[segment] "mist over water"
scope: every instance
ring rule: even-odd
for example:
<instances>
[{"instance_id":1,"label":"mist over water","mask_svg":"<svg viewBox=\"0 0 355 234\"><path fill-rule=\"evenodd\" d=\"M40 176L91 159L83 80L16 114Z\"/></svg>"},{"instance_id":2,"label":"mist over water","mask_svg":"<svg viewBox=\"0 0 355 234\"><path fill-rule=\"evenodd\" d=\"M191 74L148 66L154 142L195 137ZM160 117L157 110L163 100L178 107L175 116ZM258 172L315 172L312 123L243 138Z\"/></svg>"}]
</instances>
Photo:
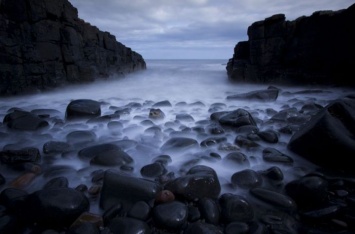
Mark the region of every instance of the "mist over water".
<instances>
[{"instance_id":1,"label":"mist over water","mask_svg":"<svg viewBox=\"0 0 355 234\"><path fill-rule=\"evenodd\" d=\"M228 95L248 92L254 90L266 89L269 85L259 85L237 84L228 81L225 67L227 60L147 60L147 70L117 78L111 78L84 85L77 85L52 91L25 96L18 96L1 99L0 116L3 119L9 109L14 107L29 111L36 109L54 109L58 111L51 116L49 128L37 133L8 131L4 125L0 126L0 132L10 132L0 143L1 149L5 147L12 148L36 147L41 150L45 142L52 141L66 141L66 135L75 130L92 130L96 135L96 141L92 145L123 140L131 140L137 143L124 149L134 160L134 175L140 177L140 170L143 166L151 163L156 156L164 154L171 156L172 161L167 167L168 171L173 171L177 176L184 173L191 165L200 164L209 166L215 169L219 177L223 192L230 192L238 193L244 191L236 190L228 186L232 174L243 169L237 166L226 164L221 160L207 160L202 156L214 151L221 155L222 159L228 152L221 150L216 146L206 148L196 147L182 151L175 151L163 152L160 148L166 141L175 136L181 136L196 139L199 143L212 135L204 134L191 129L198 127L204 128L208 127L211 113L219 111L230 111L242 108L250 112L257 120L260 130L273 128L277 130L278 126L263 124L270 118L266 110L270 108L277 111L290 107L299 108L301 104L311 101L324 106L330 101L348 94L352 91L340 88L308 87L289 87L275 86L281 89L278 99L274 102L269 102L226 100ZM110 129L106 123L86 123L86 121L77 121L65 122L65 115L66 108L70 101L77 99L91 99L101 102L102 115L114 114L114 107L123 107L133 103L141 104L131 110L131 114L121 115L117 121L121 123L123 127L117 131ZM251 164L250 168L256 170L266 170L275 164L263 162L261 152L264 147L273 147L290 156L295 160L293 165L276 165L282 169L286 177L285 182L316 167L286 149L290 136L281 134L278 144L261 143L260 149L251 150L239 149L250 158ZM77 150L65 155L45 156L41 158L49 165L65 165L72 169L66 172L70 182L69 186L74 187L82 183L90 185L90 173L98 169L108 169L91 166L77 158ZM149 111L156 102L169 101L173 107L158 107L165 113L165 118L161 120L151 120L159 129L147 130L153 126L143 124L144 120L149 120ZM41 188L46 179L44 175L29 187L28 191L34 191ZM194 121L176 121L176 115L182 113L188 114L193 117ZM224 133L228 143L233 143L237 133L232 131ZM64 120L64 126L59 128L53 123L55 119ZM10 180L18 176L13 172L3 173ZM313 92L295 93L303 90L313 90Z\"/></svg>"}]
</instances>

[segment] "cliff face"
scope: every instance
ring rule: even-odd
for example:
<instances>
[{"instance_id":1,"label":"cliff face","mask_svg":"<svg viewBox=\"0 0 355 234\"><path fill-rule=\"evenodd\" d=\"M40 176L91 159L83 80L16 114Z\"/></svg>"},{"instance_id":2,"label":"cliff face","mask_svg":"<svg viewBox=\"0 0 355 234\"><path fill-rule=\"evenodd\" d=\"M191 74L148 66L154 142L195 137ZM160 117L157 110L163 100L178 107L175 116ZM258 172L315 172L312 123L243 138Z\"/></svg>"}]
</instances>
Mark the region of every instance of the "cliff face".
<instances>
[{"instance_id":1,"label":"cliff face","mask_svg":"<svg viewBox=\"0 0 355 234\"><path fill-rule=\"evenodd\" d=\"M145 69L146 65L142 56L117 41L115 37L108 32L104 32L78 18L78 11L66 0L0 0L0 94L14 94L33 89L42 89L59 86L66 83L76 83L94 80L99 77L107 77L113 74L120 74Z\"/></svg>"},{"instance_id":2,"label":"cliff face","mask_svg":"<svg viewBox=\"0 0 355 234\"><path fill-rule=\"evenodd\" d=\"M285 21L285 15L281 14L275 15L258 22L253 23L248 29L248 41L239 42L234 49L234 54L227 64L227 72L230 79L237 81L271 83L316 84L349 85L355 87L355 4L346 9L338 11L328 11L316 12L308 17L301 17L293 21Z\"/></svg>"}]
</instances>

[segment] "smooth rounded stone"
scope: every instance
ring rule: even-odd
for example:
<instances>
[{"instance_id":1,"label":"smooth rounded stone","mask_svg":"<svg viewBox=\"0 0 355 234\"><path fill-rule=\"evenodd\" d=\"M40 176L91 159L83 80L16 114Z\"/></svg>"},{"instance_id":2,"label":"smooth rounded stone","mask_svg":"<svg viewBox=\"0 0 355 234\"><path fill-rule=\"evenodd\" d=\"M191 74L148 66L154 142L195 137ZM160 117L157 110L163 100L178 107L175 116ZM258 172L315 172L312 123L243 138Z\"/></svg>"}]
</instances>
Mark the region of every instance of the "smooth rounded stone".
<instances>
[{"instance_id":1,"label":"smooth rounded stone","mask_svg":"<svg viewBox=\"0 0 355 234\"><path fill-rule=\"evenodd\" d=\"M44 120L36 115L29 112L25 111L16 110L11 113L8 114L4 117L3 122L8 128L16 130L27 131L35 131L49 126L48 122Z\"/></svg>"},{"instance_id":2,"label":"smooth rounded stone","mask_svg":"<svg viewBox=\"0 0 355 234\"><path fill-rule=\"evenodd\" d=\"M208 132L213 135L217 135L224 134L225 132L225 130L220 126L211 126L209 127L208 128Z\"/></svg>"},{"instance_id":3,"label":"smooth rounded stone","mask_svg":"<svg viewBox=\"0 0 355 234\"><path fill-rule=\"evenodd\" d=\"M75 130L77 131L73 131L67 134L66 139L68 143L73 144L89 142L93 142L95 141L97 137L95 133L91 131L81 130Z\"/></svg>"},{"instance_id":4,"label":"smooth rounded stone","mask_svg":"<svg viewBox=\"0 0 355 234\"><path fill-rule=\"evenodd\" d=\"M140 173L143 177L147 177L152 178L158 177L166 173L167 171L163 164L159 163L154 163L146 165L141 168Z\"/></svg>"},{"instance_id":5,"label":"smooth rounded stone","mask_svg":"<svg viewBox=\"0 0 355 234\"><path fill-rule=\"evenodd\" d=\"M43 177L46 178L50 178L62 176L69 176L73 175L77 176L77 171L74 167L67 165L51 165L44 169L43 173Z\"/></svg>"},{"instance_id":6,"label":"smooth rounded stone","mask_svg":"<svg viewBox=\"0 0 355 234\"><path fill-rule=\"evenodd\" d=\"M175 195L169 190L163 190L159 192L158 192L155 198L155 204L158 204L171 202L175 200Z\"/></svg>"},{"instance_id":7,"label":"smooth rounded stone","mask_svg":"<svg viewBox=\"0 0 355 234\"><path fill-rule=\"evenodd\" d=\"M185 234L222 234L224 233L222 228L218 226L211 224L199 222L195 222L193 223L188 225L187 229L182 233Z\"/></svg>"},{"instance_id":8,"label":"smooth rounded stone","mask_svg":"<svg viewBox=\"0 0 355 234\"><path fill-rule=\"evenodd\" d=\"M132 206L127 215L129 217L137 219L144 221L148 219L150 214L151 208L145 201L140 201L138 202L137 202Z\"/></svg>"},{"instance_id":9,"label":"smooth rounded stone","mask_svg":"<svg viewBox=\"0 0 355 234\"><path fill-rule=\"evenodd\" d=\"M252 148L256 148L260 146L258 143L253 140L248 139L247 137L242 135L239 135L235 138L234 143L240 147L249 149Z\"/></svg>"},{"instance_id":10,"label":"smooth rounded stone","mask_svg":"<svg viewBox=\"0 0 355 234\"><path fill-rule=\"evenodd\" d=\"M13 188L6 188L0 192L0 204L1 204L6 207L8 211L15 213L20 214L21 210L25 209L25 203L28 196L27 192L21 189Z\"/></svg>"},{"instance_id":11,"label":"smooth rounded stone","mask_svg":"<svg viewBox=\"0 0 355 234\"><path fill-rule=\"evenodd\" d=\"M133 158L126 153L120 149L113 149L115 150L110 150L102 152L101 152L95 156L90 160L90 164L93 165L106 166L110 167L115 166L130 165L134 162Z\"/></svg>"},{"instance_id":12,"label":"smooth rounded stone","mask_svg":"<svg viewBox=\"0 0 355 234\"><path fill-rule=\"evenodd\" d=\"M277 132L272 130L264 130L266 131L261 131L256 134L263 140L268 143L277 143L279 141L279 137Z\"/></svg>"},{"instance_id":13,"label":"smooth rounded stone","mask_svg":"<svg viewBox=\"0 0 355 234\"><path fill-rule=\"evenodd\" d=\"M245 189L249 189L259 187L262 185L263 181L261 175L256 172L253 170L249 169L245 169L245 170L240 171L233 174L231 178L231 180L232 184Z\"/></svg>"},{"instance_id":14,"label":"smooth rounded stone","mask_svg":"<svg viewBox=\"0 0 355 234\"><path fill-rule=\"evenodd\" d=\"M289 149L317 165L328 168L332 170L336 169L353 173L354 169L353 161L355 152L355 141L354 137L355 133L355 128L353 127L355 123L355 97L346 97L333 101L317 114L298 131L292 136L288 144ZM324 155L329 155L328 157L324 157ZM329 152L334 152L333 154Z\"/></svg>"},{"instance_id":15,"label":"smooth rounded stone","mask_svg":"<svg viewBox=\"0 0 355 234\"><path fill-rule=\"evenodd\" d=\"M11 181L9 185L14 188L19 188L23 189L29 186L30 186L37 176L38 175L32 172L27 172L23 174L22 174Z\"/></svg>"},{"instance_id":16,"label":"smooth rounded stone","mask_svg":"<svg viewBox=\"0 0 355 234\"><path fill-rule=\"evenodd\" d=\"M88 99L79 99L77 100L71 101L67 106L65 115L67 120L78 119L88 119L94 117L100 116L101 114L101 106L100 102Z\"/></svg>"},{"instance_id":17,"label":"smooth rounded stone","mask_svg":"<svg viewBox=\"0 0 355 234\"><path fill-rule=\"evenodd\" d=\"M278 129L279 132L284 134L291 135L297 131L298 131L300 127L299 126L291 125L287 125L285 126L284 126Z\"/></svg>"},{"instance_id":18,"label":"smooth rounded stone","mask_svg":"<svg viewBox=\"0 0 355 234\"><path fill-rule=\"evenodd\" d=\"M116 203L104 211L102 215L103 220L104 224L104 226L107 226L111 220L117 217L122 217L126 215L127 214L123 212L123 207L121 203Z\"/></svg>"},{"instance_id":19,"label":"smooth rounded stone","mask_svg":"<svg viewBox=\"0 0 355 234\"><path fill-rule=\"evenodd\" d=\"M72 150L72 149L71 145L66 142L56 141L47 141L43 146L43 153L47 154L58 153L62 153L67 152Z\"/></svg>"},{"instance_id":20,"label":"smooth rounded stone","mask_svg":"<svg viewBox=\"0 0 355 234\"><path fill-rule=\"evenodd\" d=\"M293 164L294 160L289 156L288 156L277 150L273 148L265 148L262 153L263 160L269 162L276 163L289 164Z\"/></svg>"},{"instance_id":21,"label":"smooth rounded stone","mask_svg":"<svg viewBox=\"0 0 355 234\"><path fill-rule=\"evenodd\" d=\"M140 103L136 102L131 102L127 104L124 106L130 108L134 109L138 109L143 107L144 106Z\"/></svg>"},{"instance_id":22,"label":"smooth rounded stone","mask_svg":"<svg viewBox=\"0 0 355 234\"><path fill-rule=\"evenodd\" d=\"M111 107L108 109L112 109L116 112L114 112L115 114L124 115L129 115L131 113L132 109L132 108L127 107L123 107L111 108Z\"/></svg>"},{"instance_id":23,"label":"smooth rounded stone","mask_svg":"<svg viewBox=\"0 0 355 234\"><path fill-rule=\"evenodd\" d=\"M264 227L263 232L266 233L287 233L291 234L304 233L299 230L299 224L295 219L294 217L286 214L282 212L283 213L274 213L276 212L268 214L261 215L260 219L263 224Z\"/></svg>"},{"instance_id":24,"label":"smooth rounded stone","mask_svg":"<svg viewBox=\"0 0 355 234\"><path fill-rule=\"evenodd\" d=\"M154 200L158 192L162 190L162 187L158 183L140 178L137 178L126 175L114 170L109 169L105 171L101 192L100 201L100 207L103 209L107 209L113 205L117 203L122 203L124 210L128 211L135 202L142 201L149 202L152 200Z\"/></svg>"},{"instance_id":25,"label":"smooth rounded stone","mask_svg":"<svg viewBox=\"0 0 355 234\"><path fill-rule=\"evenodd\" d=\"M239 195L229 193L225 193L219 198L219 202L221 209L221 221L227 224L229 223L238 221L239 222L248 222L253 220L254 216L254 212L253 208L249 202L243 197Z\"/></svg>"},{"instance_id":26,"label":"smooth rounded stone","mask_svg":"<svg viewBox=\"0 0 355 234\"><path fill-rule=\"evenodd\" d=\"M121 150L121 148L115 144L111 143L104 143L106 144L101 144L88 147L85 148L79 151L78 154L79 158L85 160L90 160L99 155L105 154L107 152L119 150Z\"/></svg>"},{"instance_id":27,"label":"smooth rounded stone","mask_svg":"<svg viewBox=\"0 0 355 234\"><path fill-rule=\"evenodd\" d=\"M231 112L229 111L218 111L220 112L215 112L210 115L210 119L214 121L219 121L220 118L225 115Z\"/></svg>"},{"instance_id":28,"label":"smooth rounded stone","mask_svg":"<svg viewBox=\"0 0 355 234\"><path fill-rule=\"evenodd\" d=\"M229 153L222 159L225 164L231 166L239 168L248 168L250 167L250 163L246 155L241 152L232 152L230 153Z\"/></svg>"},{"instance_id":29,"label":"smooth rounded stone","mask_svg":"<svg viewBox=\"0 0 355 234\"><path fill-rule=\"evenodd\" d=\"M210 137L206 139L201 142L200 145L202 147L208 147L216 145L222 142L226 142L227 140L227 138L225 137Z\"/></svg>"},{"instance_id":30,"label":"smooth rounded stone","mask_svg":"<svg viewBox=\"0 0 355 234\"><path fill-rule=\"evenodd\" d=\"M198 202L198 203L202 218L204 218L207 223L215 224L219 224L220 216L220 211L218 202L216 200L209 198L201 198Z\"/></svg>"},{"instance_id":31,"label":"smooth rounded stone","mask_svg":"<svg viewBox=\"0 0 355 234\"><path fill-rule=\"evenodd\" d=\"M149 114L149 118L154 119L161 119L165 118L165 116L164 112L160 109L156 109L152 108L151 110L150 108Z\"/></svg>"},{"instance_id":32,"label":"smooth rounded stone","mask_svg":"<svg viewBox=\"0 0 355 234\"><path fill-rule=\"evenodd\" d=\"M272 205L283 209L291 212L296 210L297 206L295 202L292 198L277 192L269 190L262 188L254 188L250 190L250 193L257 198L263 201Z\"/></svg>"},{"instance_id":33,"label":"smooth rounded stone","mask_svg":"<svg viewBox=\"0 0 355 234\"><path fill-rule=\"evenodd\" d=\"M101 233L99 227L97 227L94 223L86 222L85 223L81 223L81 224L70 227L68 231L67 230L67 234L99 234Z\"/></svg>"},{"instance_id":34,"label":"smooth rounded stone","mask_svg":"<svg viewBox=\"0 0 355 234\"><path fill-rule=\"evenodd\" d=\"M301 217L310 220L323 220L332 217L336 214L341 210L341 207L336 205L332 205L318 209L313 210L309 210L305 212L302 212L300 213Z\"/></svg>"},{"instance_id":35,"label":"smooth rounded stone","mask_svg":"<svg viewBox=\"0 0 355 234\"><path fill-rule=\"evenodd\" d=\"M159 204L159 205L155 206L152 211L152 216L154 224L159 227L168 229L169 230L177 230L181 229L185 224L186 226L188 215L188 210L187 206L183 203L178 201L171 201L173 202Z\"/></svg>"},{"instance_id":36,"label":"smooth rounded stone","mask_svg":"<svg viewBox=\"0 0 355 234\"><path fill-rule=\"evenodd\" d=\"M160 163L166 166L167 165L172 162L172 160L170 156L168 155L160 155L152 159L152 162L155 163Z\"/></svg>"},{"instance_id":37,"label":"smooth rounded stone","mask_svg":"<svg viewBox=\"0 0 355 234\"><path fill-rule=\"evenodd\" d=\"M269 179L273 181L283 181L284 177L284 175L282 171L279 167L275 166L274 166L260 172L262 175Z\"/></svg>"},{"instance_id":38,"label":"smooth rounded stone","mask_svg":"<svg viewBox=\"0 0 355 234\"><path fill-rule=\"evenodd\" d=\"M220 195L221 187L216 172L211 168L207 166L202 165L198 165L193 167L183 176L177 178L169 182L165 185L165 189L172 191L176 195L181 196L188 200L194 200L199 199L204 197L209 198L216 198Z\"/></svg>"},{"instance_id":39,"label":"smooth rounded stone","mask_svg":"<svg viewBox=\"0 0 355 234\"><path fill-rule=\"evenodd\" d=\"M237 109L221 116L218 121L222 125L224 125L238 128L238 127L246 125L250 125L255 126L257 125L251 114L247 111L243 109Z\"/></svg>"},{"instance_id":40,"label":"smooth rounded stone","mask_svg":"<svg viewBox=\"0 0 355 234\"><path fill-rule=\"evenodd\" d=\"M164 151L185 150L198 146L198 142L194 139L185 137L173 137L168 140L161 146L161 150Z\"/></svg>"},{"instance_id":41,"label":"smooth rounded stone","mask_svg":"<svg viewBox=\"0 0 355 234\"><path fill-rule=\"evenodd\" d=\"M30 162L37 162L41 160L41 155L38 149L31 147L27 147L29 148L25 148L18 150L9 150L1 151L0 154L0 159L1 163L6 164L14 164Z\"/></svg>"},{"instance_id":42,"label":"smooth rounded stone","mask_svg":"<svg viewBox=\"0 0 355 234\"><path fill-rule=\"evenodd\" d=\"M328 181L318 176L305 176L301 178L290 182L285 186L285 190L287 194L295 200L298 206L303 208L306 207L316 207L328 201L328 190L329 186Z\"/></svg>"},{"instance_id":43,"label":"smooth rounded stone","mask_svg":"<svg viewBox=\"0 0 355 234\"><path fill-rule=\"evenodd\" d=\"M279 122L287 123L289 118L297 116L300 114L297 109L298 108L289 108L280 111L276 114L272 116L268 122L275 123L281 123Z\"/></svg>"},{"instance_id":44,"label":"smooth rounded stone","mask_svg":"<svg viewBox=\"0 0 355 234\"><path fill-rule=\"evenodd\" d=\"M62 176L63 177L57 177L53 178L46 183L43 187L42 189L47 189L64 188L68 188L69 184L69 182L67 178Z\"/></svg>"},{"instance_id":45,"label":"smooth rounded stone","mask_svg":"<svg viewBox=\"0 0 355 234\"><path fill-rule=\"evenodd\" d=\"M111 220L107 226L111 232L109 233L129 234L137 233L142 234L149 234L151 233L151 229L149 227L147 223L137 219L126 217L119 217Z\"/></svg>"},{"instance_id":46,"label":"smooth rounded stone","mask_svg":"<svg viewBox=\"0 0 355 234\"><path fill-rule=\"evenodd\" d=\"M309 103L307 103L302 106L300 110L300 114L301 113L309 115L314 115L316 114L323 109L325 108L321 105L313 102Z\"/></svg>"},{"instance_id":47,"label":"smooth rounded stone","mask_svg":"<svg viewBox=\"0 0 355 234\"><path fill-rule=\"evenodd\" d=\"M175 118L176 120L186 122L193 122L195 121L193 117L191 115L184 113L180 113L182 114L177 114Z\"/></svg>"},{"instance_id":48,"label":"smooth rounded stone","mask_svg":"<svg viewBox=\"0 0 355 234\"><path fill-rule=\"evenodd\" d=\"M276 100L279 94L279 89L274 87L269 87L268 89L264 90L259 90L251 91L246 93L231 95L227 96L227 100L242 100L257 101L261 101L265 102L274 101Z\"/></svg>"},{"instance_id":49,"label":"smooth rounded stone","mask_svg":"<svg viewBox=\"0 0 355 234\"><path fill-rule=\"evenodd\" d=\"M93 224L97 227L103 227L104 225L103 219L101 215L89 212L83 212L75 221L71 226L72 227L87 223L89 223Z\"/></svg>"},{"instance_id":50,"label":"smooth rounded stone","mask_svg":"<svg viewBox=\"0 0 355 234\"><path fill-rule=\"evenodd\" d=\"M248 224L244 222L230 222L225 228L224 233L227 234L247 234L251 233L250 230L250 229Z\"/></svg>"},{"instance_id":51,"label":"smooth rounded stone","mask_svg":"<svg viewBox=\"0 0 355 234\"><path fill-rule=\"evenodd\" d=\"M200 221L201 215L199 208L191 204L189 204L188 207L188 222L192 223L198 221L199 219Z\"/></svg>"},{"instance_id":52,"label":"smooth rounded stone","mask_svg":"<svg viewBox=\"0 0 355 234\"><path fill-rule=\"evenodd\" d=\"M167 100L163 100L165 101L161 101L156 103L151 107L172 107L172 104Z\"/></svg>"},{"instance_id":53,"label":"smooth rounded stone","mask_svg":"<svg viewBox=\"0 0 355 234\"><path fill-rule=\"evenodd\" d=\"M199 101L195 101L197 102L190 103L189 106L192 107L205 107L206 106L203 102Z\"/></svg>"},{"instance_id":54,"label":"smooth rounded stone","mask_svg":"<svg viewBox=\"0 0 355 234\"><path fill-rule=\"evenodd\" d=\"M125 151L135 148L138 144L138 142L133 140L127 139L124 139L122 140L117 141L111 143L114 144L120 148L124 151Z\"/></svg>"},{"instance_id":55,"label":"smooth rounded stone","mask_svg":"<svg viewBox=\"0 0 355 234\"><path fill-rule=\"evenodd\" d=\"M238 127L235 132L241 134L257 134L259 132L259 128L257 126L249 125L244 125L239 127Z\"/></svg>"},{"instance_id":56,"label":"smooth rounded stone","mask_svg":"<svg viewBox=\"0 0 355 234\"><path fill-rule=\"evenodd\" d=\"M109 130L114 131L118 131L123 129L123 124L119 121L111 121L107 123L107 126Z\"/></svg>"},{"instance_id":57,"label":"smooth rounded stone","mask_svg":"<svg viewBox=\"0 0 355 234\"><path fill-rule=\"evenodd\" d=\"M59 188L55 189L47 189L39 190L29 195L27 203L29 210L32 219L40 225L48 227L63 227L71 225L82 213L88 211L90 206L89 201L85 195L73 189L69 188Z\"/></svg>"},{"instance_id":58,"label":"smooth rounded stone","mask_svg":"<svg viewBox=\"0 0 355 234\"><path fill-rule=\"evenodd\" d=\"M162 133L162 129L158 126L152 126L144 130L144 133L151 134L158 134Z\"/></svg>"},{"instance_id":59,"label":"smooth rounded stone","mask_svg":"<svg viewBox=\"0 0 355 234\"><path fill-rule=\"evenodd\" d=\"M233 152L238 151L240 150L239 146L226 142L228 143L223 143L219 144L218 149L218 150L228 152Z\"/></svg>"}]
</instances>

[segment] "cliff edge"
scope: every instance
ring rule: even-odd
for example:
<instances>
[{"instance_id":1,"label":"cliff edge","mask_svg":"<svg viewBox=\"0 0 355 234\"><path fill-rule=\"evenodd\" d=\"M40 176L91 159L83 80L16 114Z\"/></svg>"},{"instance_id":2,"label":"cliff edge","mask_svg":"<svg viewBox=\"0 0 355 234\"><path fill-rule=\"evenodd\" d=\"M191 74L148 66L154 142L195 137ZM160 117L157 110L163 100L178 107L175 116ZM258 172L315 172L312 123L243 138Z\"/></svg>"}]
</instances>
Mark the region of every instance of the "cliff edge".
<instances>
[{"instance_id":1,"label":"cliff edge","mask_svg":"<svg viewBox=\"0 0 355 234\"><path fill-rule=\"evenodd\" d=\"M79 83L94 80L101 77L107 77L113 74L123 74L147 68L142 56L117 41L115 37L109 33L100 31L97 27L93 26L79 18L77 9L66 0L0 0L0 95L9 95L21 93L32 90L41 90L51 87L56 87L68 83Z\"/></svg>"},{"instance_id":2,"label":"cliff edge","mask_svg":"<svg viewBox=\"0 0 355 234\"><path fill-rule=\"evenodd\" d=\"M254 23L248 27L248 41L244 41L240 42L235 46L233 58L230 59L226 67L228 75L231 80L241 82L264 83L309 84L338 85L355 87L355 4L349 7L349 8L337 11L322 11L314 12L311 16L307 17L303 16L293 21L285 21L285 14L278 14Z\"/></svg>"}]
</instances>

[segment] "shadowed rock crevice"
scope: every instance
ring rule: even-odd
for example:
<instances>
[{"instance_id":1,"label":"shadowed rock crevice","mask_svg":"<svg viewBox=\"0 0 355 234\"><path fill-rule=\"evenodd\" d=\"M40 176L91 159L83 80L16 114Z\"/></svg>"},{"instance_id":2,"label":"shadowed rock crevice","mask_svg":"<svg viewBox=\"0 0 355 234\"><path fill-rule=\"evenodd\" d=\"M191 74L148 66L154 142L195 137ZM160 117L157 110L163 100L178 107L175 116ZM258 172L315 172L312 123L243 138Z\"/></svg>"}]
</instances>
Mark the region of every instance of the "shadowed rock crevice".
<instances>
[{"instance_id":1,"label":"shadowed rock crevice","mask_svg":"<svg viewBox=\"0 0 355 234\"><path fill-rule=\"evenodd\" d=\"M124 74L146 68L146 64L142 56L119 42L110 33L102 31L79 18L77 9L66 0L40 0L36 1L26 0L1 0L0 5L0 95L21 93L26 91L37 90L60 86L67 83L79 83L92 81L98 78L106 78L115 74Z\"/></svg>"}]
</instances>

